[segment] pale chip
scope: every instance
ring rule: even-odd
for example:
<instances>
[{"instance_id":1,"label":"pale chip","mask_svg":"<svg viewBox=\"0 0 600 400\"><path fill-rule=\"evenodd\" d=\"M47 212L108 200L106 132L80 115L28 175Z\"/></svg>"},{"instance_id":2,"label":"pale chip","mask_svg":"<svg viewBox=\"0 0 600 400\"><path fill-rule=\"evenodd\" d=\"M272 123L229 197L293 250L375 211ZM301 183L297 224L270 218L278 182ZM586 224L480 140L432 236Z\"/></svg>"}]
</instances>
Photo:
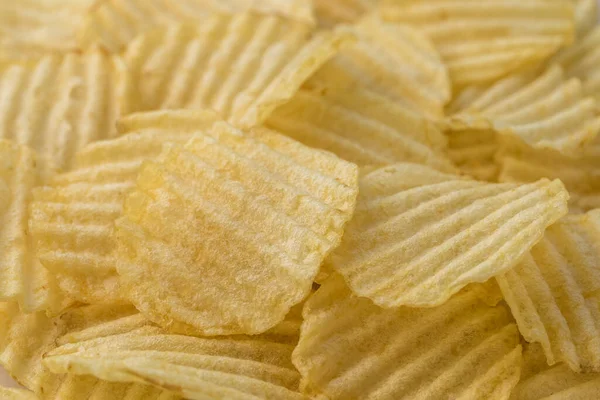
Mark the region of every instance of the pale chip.
<instances>
[{"instance_id":1,"label":"pale chip","mask_svg":"<svg viewBox=\"0 0 600 400\"><path fill-rule=\"evenodd\" d=\"M598 24L598 0L571 0L571 2L575 4L575 20L578 38L578 41Z\"/></svg>"},{"instance_id":2,"label":"pale chip","mask_svg":"<svg viewBox=\"0 0 600 400\"><path fill-rule=\"evenodd\" d=\"M545 229L567 213L568 194L560 181L541 180L527 185L486 183L466 179L414 164L398 164L368 172L360 179L360 193L355 214L345 233L342 245L330 256L328 263L345 278L354 292L373 301L379 306L387 308L404 305L429 307L440 305L469 283L482 282L513 267L542 237Z\"/></svg>"},{"instance_id":3,"label":"pale chip","mask_svg":"<svg viewBox=\"0 0 600 400\"><path fill-rule=\"evenodd\" d=\"M334 275L306 302L299 344L294 351L292 360L302 375L305 393L331 399L435 399L450 398L473 399L506 399L519 378L521 358L518 330L505 306L488 307L472 293L459 294L440 307L419 309L404 307L386 310L376 306L367 299L354 296L339 276Z\"/></svg>"}]
</instances>

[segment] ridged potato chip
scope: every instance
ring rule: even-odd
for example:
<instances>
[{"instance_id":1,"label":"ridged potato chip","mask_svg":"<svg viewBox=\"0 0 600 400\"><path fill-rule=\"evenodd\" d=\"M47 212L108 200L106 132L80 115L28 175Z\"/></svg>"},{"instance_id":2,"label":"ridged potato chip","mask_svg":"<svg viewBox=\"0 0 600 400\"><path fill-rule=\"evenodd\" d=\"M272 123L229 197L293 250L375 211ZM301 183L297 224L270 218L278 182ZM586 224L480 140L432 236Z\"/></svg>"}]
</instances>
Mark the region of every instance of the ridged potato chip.
<instances>
[{"instance_id":1,"label":"ridged potato chip","mask_svg":"<svg viewBox=\"0 0 600 400\"><path fill-rule=\"evenodd\" d=\"M485 183L466 179L414 164L397 164L364 173L360 181L360 193L355 214L346 231L341 246L328 258L328 264L343 276L355 294L368 298L381 307L389 308L403 305L428 307L440 305L469 283L482 282L513 267L542 237L545 229L567 213L568 194L560 181L541 180L527 185Z\"/></svg>"},{"instance_id":2,"label":"ridged potato chip","mask_svg":"<svg viewBox=\"0 0 600 400\"><path fill-rule=\"evenodd\" d=\"M206 131L199 130L184 147L172 146L166 149L158 162L146 163L139 176L136 189L125 198L124 217L117 221L119 256L117 267L124 293L148 318L165 327L181 332L196 332L208 335L264 332L282 320L291 307L307 296L324 257L339 244L344 227L354 210L358 188L356 166L343 161L332 154L312 149L270 130L259 128L244 133L221 121Z\"/></svg>"},{"instance_id":3,"label":"ridged potato chip","mask_svg":"<svg viewBox=\"0 0 600 400\"><path fill-rule=\"evenodd\" d=\"M566 80L562 69L558 65L553 65L539 75L534 71L512 76L499 81L486 90L465 109L450 117L449 122L452 129L490 129L508 138L513 138L537 149L549 149L568 154L574 154L581 152L581 148L593 141L600 130L600 117L596 116L597 104L593 98L585 97L580 80L573 78Z\"/></svg>"},{"instance_id":4,"label":"ridged potato chip","mask_svg":"<svg viewBox=\"0 0 600 400\"><path fill-rule=\"evenodd\" d=\"M496 133L490 130L462 130L450 131L448 134L449 141L448 150L448 156L453 163L459 167L462 172L479 180L493 182L497 179L499 168L494 158L500 149Z\"/></svg>"},{"instance_id":5,"label":"ridged potato chip","mask_svg":"<svg viewBox=\"0 0 600 400\"><path fill-rule=\"evenodd\" d=\"M0 397L4 400L38 400L38 397L32 392L25 390L12 388L0 387Z\"/></svg>"},{"instance_id":6,"label":"ridged potato chip","mask_svg":"<svg viewBox=\"0 0 600 400\"><path fill-rule=\"evenodd\" d=\"M202 21L215 12L228 13L237 13L248 10L283 16L310 24L314 24L313 9L310 1L301 0L156 0L104 0L89 11L85 22L79 34L81 45L85 48L96 45L100 45L113 52L120 52L137 36L159 26L188 21Z\"/></svg>"},{"instance_id":7,"label":"ridged potato chip","mask_svg":"<svg viewBox=\"0 0 600 400\"><path fill-rule=\"evenodd\" d=\"M365 14L376 7L379 0L313 0L315 12L318 21L321 26L330 27L340 23L344 23L353 22L359 19Z\"/></svg>"},{"instance_id":8,"label":"ridged potato chip","mask_svg":"<svg viewBox=\"0 0 600 400\"><path fill-rule=\"evenodd\" d=\"M343 33L329 32L316 33L312 26L285 18L251 13L244 13L232 16L216 15L206 20L200 25L177 25L156 29L135 39L127 50L125 57L144 101L144 110L171 109L212 109L218 111L222 117L239 126L252 127L261 124L277 106L287 101L313 72L334 55L349 36Z\"/></svg>"},{"instance_id":9,"label":"ridged potato chip","mask_svg":"<svg viewBox=\"0 0 600 400\"><path fill-rule=\"evenodd\" d=\"M83 54L73 53L62 55L49 55L30 65L13 65L0 73L0 138L10 139L20 144L27 145L37 151L40 156L49 159L57 168L69 168L76 152L90 142L115 136L115 122L120 115L126 114L135 109L138 100L130 84L129 76L121 61L100 51L91 51Z\"/></svg>"},{"instance_id":10,"label":"ridged potato chip","mask_svg":"<svg viewBox=\"0 0 600 400\"><path fill-rule=\"evenodd\" d=\"M516 267L496 277L506 301L510 307L522 334L530 342L541 343L550 365L563 361L574 371L593 371L600 372L600 294L600 271L597 267L597 263L600 258L600 209L584 215L568 216L548 228L543 238Z\"/></svg>"},{"instance_id":11,"label":"ridged potato chip","mask_svg":"<svg viewBox=\"0 0 600 400\"><path fill-rule=\"evenodd\" d=\"M6 140L0 140L0 179L5 182L5 193L7 197L2 201L5 205L0 211L0 301L18 302L21 308L26 312L34 312L40 310L46 310L50 312L57 312L68 305L69 301L64 297L53 277L42 266L34 255L34 245L27 224L30 212L29 207L32 200L32 191L35 186L43 184L48 178L49 169L36 155L31 149Z\"/></svg>"},{"instance_id":12,"label":"ridged potato chip","mask_svg":"<svg viewBox=\"0 0 600 400\"><path fill-rule=\"evenodd\" d=\"M597 0L571 0L571 2L575 4L575 20L578 38L579 39L586 34L595 27L598 21L598 4Z\"/></svg>"},{"instance_id":13,"label":"ridged potato chip","mask_svg":"<svg viewBox=\"0 0 600 400\"><path fill-rule=\"evenodd\" d=\"M55 274L61 287L71 298L86 303L109 303L125 301L119 290L115 256L116 244L114 240L114 222L122 213L122 204L127 192L134 187L137 175L144 161L155 159L161 152L163 144L170 142L184 144L191 136L189 128L201 130L209 127L218 120L216 114L211 112L187 113L190 117L177 119L181 112L163 118L164 113L159 112L148 115L133 115L120 121L121 133L129 133L116 139L92 143L77 153L72 171L55 176L48 186L34 190L34 200L31 205L30 230L37 245L37 254L43 265ZM141 128L132 133L129 126L145 118L150 119L156 123L155 130ZM176 124L182 121L188 125L188 132L180 126L167 132L159 130L159 123Z\"/></svg>"},{"instance_id":14,"label":"ridged potato chip","mask_svg":"<svg viewBox=\"0 0 600 400\"><path fill-rule=\"evenodd\" d=\"M440 307L419 309L404 307L386 310L376 306L367 299L353 295L339 276L333 275L307 302L303 311L304 318L299 343L291 358L302 375L304 392L311 395L320 395L331 400L340 399L505 399L518 381L521 361L521 349L518 332L507 308L503 306L488 307L472 293L459 294Z\"/></svg>"},{"instance_id":15,"label":"ridged potato chip","mask_svg":"<svg viewBox=\"0 0 600 400\"><path fill-rule=\"evenodd\" d=\"M444 105L450 100L450 83L447 70L433 44L421 32L406 26L384 22L376 16L372 15L363 19L349 30L357 37L356 41L341 49L340 53L330 61L326 63L307 81L306 86L317 90L324 91L335 88L352 92L359 87L388 97L413 113L435 120L440 120L443 116Z\"/></svg>"},{"instance_id":16,"label":"ridged potato chip","mask_svg":"<svg viewBox=\"0 0 600 400\"><path fill-rule=\"evenodd\" d=\"M574 20L574 8L570 1L560 0L553 1L537 0L480 0L475 2L470 0L382 0L381 12L384 18L394 22L407 24L421 29L432 39L448 67L454 87L463 87L473 84L487 84L521 69L538 64L553 55L559 48L572 42L575 35Z\"/></svg>"}]
</instances>

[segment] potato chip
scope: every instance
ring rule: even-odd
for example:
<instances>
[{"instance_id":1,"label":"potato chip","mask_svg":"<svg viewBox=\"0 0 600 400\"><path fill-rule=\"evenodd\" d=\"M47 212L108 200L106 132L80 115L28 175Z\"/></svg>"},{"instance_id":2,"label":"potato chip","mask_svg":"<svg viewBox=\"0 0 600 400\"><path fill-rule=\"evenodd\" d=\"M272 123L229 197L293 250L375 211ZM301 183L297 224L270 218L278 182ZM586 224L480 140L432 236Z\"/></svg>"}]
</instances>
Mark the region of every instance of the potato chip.
<instances>
[{"instance_id":1,"label":"potato chip","mask_svg":"<svg viewBox=\"0 0 600 400\"><path fill-rule=\"evenodd\" d=\"M402 161L421 163L443 171L454 172L455 168L442 152L446 144L446 138L435 124L377 93L359 89L353 91L352 96L348 96L345 90L329 90L323 94L310 90L303 89L298 92L290 102L278 108L267 121L267 126L277 130L309 146L330 151L345 159L361 166L374 165L387 165Z\"/></svg>"},{"instance_id":2,"label":"potato chip","mask_svg":"<svg viewBox=\"0 0 600 400\"><path fill-rule=\"evenodd\" d=\"M136 133L131 133L116 139L92 143L77 153L72 170L53 178L48 186L34 190L34 200L31 206L30 229L37 246L37 254L44 266L55 274L61 287L71 298L86 303L112 303L125 301L119 290L115 253L116 245L113 234L114 222L122 214L122 203L128 190L134 187L136 177L144 161L154 159L160 154L163 144L169 142L184 144L192 135L178 128L168 132L139 129ZM213 112L197 112L185 121L196 129L207 128L218 119ZM128 129L127 124L134 124L142 118L134 114L120 122L122 131ZM162 121L162 113L156 113L154 121Z\"/></svg>"},{"instance_id":3,"label":"potato chip","mask_svg":"<svg viewBox=\"0 0 600 400\"><path fill-rule=\"evenodd\" d=\"M550 365L563 361L574 371L600 371L600 298L598 294L600 287L600 272L597 267L597 261L600 257L600 246L597 242L600 235L600 209L584 215L568 216L548 228L543 238L516 267L498 276L497 279L505 299L510 307L522 334L527 341L541 343Z\"/></svg>"},{"instance_id":4,"label":"potato chip","mask_svg":"<svg viewBox=\"0 0 600 400\"><path fill-rule=\"evenodd\" d=\"M302 326L299 343L291 358L302 375L304 392L311 395L322 395L331 400L340 399L506 399L519 378L521 355L518 331L505 306L488 307L472 293L459 294L440 307L420 309L404 307L386 310L375 306L370 300L353 295L338 275L334 275L308 300L303 313L305 320Z\"/></svg>"},{"instance_id":5,"label":"potato chip","mask_svg":"<svg viewBox=\"0 0 600 400\"><path fill-rule=\"evenodd\" d=\"M434 120L442 119L444 106L450 99L450 84L446 68L432 43L421 33L409 27L385 22L374 16L369 16L355 25L350 31L357 37L356 42L343 48L340 53L316 72L316 73L305 85L323 92L335 88L353 92L359 87L389 97L408 110Z\"/></svg>"},{"instance_id":6,"label":"potato chip","mask_svg":"<svg viewBox=\"0 0 600 400\"><path fill-rule=\"evenodd\" d=\"M495 132L488 130L467 129L463 130L449 131L448 136L449 140L448 153L450 160L459 167L462 172L479 180L492 182L496 181L499 170L495 157L500 148L498 142Z\"/></svg>"},{"instance_id":7,"label":"potato chip","mask_svg":"<svg viewBox=\"0 0 600 400\"><path fill-rule=\"evenodd\" d=\"M597 398L600 391L600 374L596 373L581 374L574 372L565 364L559 364L552 367L548 366L541 346L533 344L526 346L523 354L524 364L521 380L511 394L510 400L585 400Z\"/></svg>"},{"instance_id":8,"label":"potato chip","mask_svg":"<svg viewBox=\"0 0 600 400\"><path fill-rule=\"evenodd\" d=\"M275 16L246 13L232 16L214 16L199 25L178 25L156 29L139 37L129 46L125 56L143 99L145 110L170 109L214 109L232 123L245 127L256 126L265 120L275 107L287 101L313 72L334 55L349 36L341 33L328 32L316 33L310 25Z\"/></svg>"},{"instance_id":9,"label":"potato chip","mask_svg":"<svg viewBox=\"0 0 600 400\"><path fill-rule=\"evenodd\" d=\"M80 42L83 47L89 47L99 45L113 52L119 52L137 36L159 26L188 21L198 22L207 18L214 12L232 13L251 10L283 16L309 24L314 24L313 9L310 1L302 0L153 0L105 0L90 10L80 34Z\"/></svg>"},{"instance_id":10,"label":"potato chip","mask_svg":"<svg viewBox=\"0 0 600 400\"><path fill-rule=\"evenodd\" d=\"M375 8L379 0L313 0L316 16L320 25L326 27L331 27L339 23L345 23L354 22L357 20L369 11Z\"/></svg>"},{"instance_id":11,"label":"potato chip","mask_svg":"<svg viewBox=\"0 0 600 400\"><path fill-rule=\"evenodd\" d=\"M368 298L381 307L416 306L439 306L469 283L482 282L513 267L542 237L545 228L567 213L568 194L560 181L541 180L527 185L497 184L474 181L436 171L427 167L413 164L399 164L364 173L360 181L360 192L356 212L345 233L343 242L328 259L329 264L344 277L355 294Z\"/></svg>"},{"instance_id":12,"label":"potato chip","mask_svg":"<svg viewBox=\"0 0 600 400\"><path fill-rule=\"evenodd\" d=\"M20 144L27 145L37 151L40 156L52 161L57 168L69 168L76 151L93 141L112 137L116 134L114 124L119 115L125 114L133 110L137 101L132 91L128 76L122 62L97 50L83 54L72 53L62 56L48 56L33 65L14 65L0 74L0 138L10 139Z\"/></svg>"},{"instance_id":13,"label":"potato chip","mask_svg":"<svg viewBox=\"0 0 600 400\"><path fill-rule=\"evenodd\" d=\"M127 296L147 317L163 326L181 332L197 332L210 335L220 334L261 333L280 322L292 306L298 303L308 294L323 259L340 241L345 224L353 213L358 189L356 166L341 160L329 153L311 149L272 131L260 128L244 133L225 123L218 123L211 129L197 132L184 148L172 146L166 150L159 161L145 164L139 176L136 189L126 198L123 218L117 221L120 256L117 267L123 289Z\"/></svg>"},{"instance_id":14,"label":"potato chip","mask_svg":"<svg viewBox=\"0 0 600 400\"><path fill-rule=\"evenodd\" d=\"M5 400L38 400L34 393L26 390L12 388L0 387L0 397Z\"/></svg>"},{"instance_id":15,"label":"potato chip","mask_svg":"<svg viewBox=\"0 0 600 400\"><path fill-rule=\"evenodd\" d=\"M491 129L509 138L514 138L535 148L550 149L569 154L575 154L581 151L582 147L594 140L600 130L600 118L596 114L597 105L594 99L584 97L581 82L574 78L565 81L562 69L556 65L549 68L539 76L534 72L529 72L516 76L511 76L498 82L485 91L464 110L450 118L450 126L455 129Z\"/></svg>"},{"instance_id":16,"label":"potato chip","mask_svg":"<svg viewBox=\"0 0 600 400\"><path fill-rule=\"evenodd\" d=\"M536 65L550 57L561 47L570 43L574 37L574 10L569 1L559 0L554 1L536 0L480 0L475 2L470 0L382 0L382 11L383 18L391 21L410 25L419 28L427 34L435 44L448 67L454 87L463 87L473 84L486 84L529 66Z\"/></svg>"},{"instance_id":17,"label":"potato chip","mask_svg":"<svg viewBox=\"0 0 600 400\"><path fill-rule=\"evenodd\" d=\"M586 34L595 27L598 21L598 4L597 0L571 0L571 2L575 4L575 19L578 38L580 38Z\"/></svg>"}]
</instances>

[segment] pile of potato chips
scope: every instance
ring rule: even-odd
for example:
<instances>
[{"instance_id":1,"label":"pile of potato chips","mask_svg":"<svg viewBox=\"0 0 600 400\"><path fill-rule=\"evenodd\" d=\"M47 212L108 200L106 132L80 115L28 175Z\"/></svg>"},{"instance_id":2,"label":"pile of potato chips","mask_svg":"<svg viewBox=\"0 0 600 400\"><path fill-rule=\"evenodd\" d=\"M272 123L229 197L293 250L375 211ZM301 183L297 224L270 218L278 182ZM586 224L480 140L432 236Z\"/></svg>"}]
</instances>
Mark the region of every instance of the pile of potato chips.
<instances>
[{"instance_id":1,"label":"pile of potato chips","mask_svg":"<svg viewBox=\"0 0 600 400\"><path fill-rule=\"evenodd\" d=\"M594 0L0 0L0 364L23 388L0 388L1 399L53 400L300 399L450 399L475 400L600 399L600 29Z\"/></svg>"}]
</instances>

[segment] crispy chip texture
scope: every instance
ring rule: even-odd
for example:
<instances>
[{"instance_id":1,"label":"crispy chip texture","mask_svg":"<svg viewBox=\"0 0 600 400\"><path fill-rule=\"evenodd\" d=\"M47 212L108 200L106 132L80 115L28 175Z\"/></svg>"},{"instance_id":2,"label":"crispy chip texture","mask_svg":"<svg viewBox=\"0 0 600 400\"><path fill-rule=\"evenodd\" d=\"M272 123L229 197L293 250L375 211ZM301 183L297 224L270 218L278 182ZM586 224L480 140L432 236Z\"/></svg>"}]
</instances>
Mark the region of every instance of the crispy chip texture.
<instances>
[{"instance_id":1,"label":"crispy chip texture","mask_svg":"<svg viewBox=\"0 0 600 400\"><path fill-rule=\"evenodd\" d=\"M564 362L574 371L600 371L600 270L597 265L600 254L600 209L583 215L567 216L548 228L543 238L516 267L497 277L498 282L506 301L510 306L522 334L528 342L540 342L547 356L548 363Z\"/></svg>"},{"instance_id":2,"label":"crispy chip texture","mask_svg":"<svg viewBox=\"0 0 600 400\"><path fill-rule=\"evenodd\" d=\"M313 26L284 18L250 13L214 16L199 25L176 25L154 30L138 38L129 46L125 57L132 71L136 83L144 101L144 110L169 109L213 109L219 112L223 117L236 125L250 127L258 125L265 120L274 108L288 100L309 76L335 54L348 37L346 34L330 32L315 33Z\"/></svg>"},{"instance_id":3,"label":"crispy chip texture","mask_svg":"<svg viewBox=\"0 0 600 400\"><path fill-rule=\"evenodd\" d=\"M80 34L80 42L83 47L100 45L113 52L119 52L137 36L159 26L188 21L201 22L215 12L232 13L250 10L268 14L279 15L305 23L313 24L314 20L311 2L303 0L158 0L105 0L90 10Z\"/></svg>"},{"instance_id":4,"label":"crispy chip texture","mask_svg":"<svg viewBox=\"0 0 600 400\"><path fill-rule=\"evenodd\" d=\"M34 244L31 239L27 225L29 214L29 206L32 200L32 189L46 181L48 170L31 149L6 140L0 140L0 178L5 184L4 188L7 196L3 201L5 205L0 211L0 300L18 302L21 308L26 312L45 310L55 312L67 305L67 301L62 294L53 278L42 266L34 255Z\"/></svg>"},{"instance_id":5,"label":"crispy chip texture","mask_svg":"<svg viewBox=\"0 0 600 400\"><path fill-rule=\"evenodd\" d=\"M340 23L354 22L370 10L375 8L379 0L313 0L316 16L319 24L326 27L330 27Z\"/></svg>"},{"instance_id":6,"label":"crispy chip texture","mask_svg":"<svg viewBox=\"0 0 600 400\"><path fill-rule=\"evenodd\" d=\"M10 388L0 387L0 397L4 400L38 400L34 393L26 390Z\"/></svg>"},{"instance_id":7,"label":"crispy chip texture","mask_svg":"<svg viewBox=\"0 0 600 400\"><path fill-rule=\"evenodd\" d=\"M469 180L413 164L399 164L367 172L360 180L360 193L355 216L347 228L342 244L329 258L329 262L335 270L342 274L354 292L373 301L381 307L414 306L435 306L441 304L469 283L485 281L501 272L508 270L541 239L545 228L567 213L567 193L560 181L541 180L528 185L494 184Z\"/></svg>"},{"instance_id":8,"label":"crispy chip texture","mask_svg":"<svg viewBox=\"0 0 600 400\"><path fill-rule=\"evenodd\" d=\"M598 2L594 0L571 0L571 2L575 4L575 19L578 38L582 37L584 35L594 28L598 21Z\"/></svg>"},{"instance_id":9,"label":"crispy chip texture","mask_svg":"<svg viewBox=\"0 0 600 400\"><path fill-rule=\"evenodd\" d=\"M116 267L114 232L114 221L121 216L123 201L128 190L132 189L143 161L155 159L161 152L163 144L170 142L184 144L192 135L179 127L167 131L144 129L134 129L134 134L130 132L129 125L140 123L144 118L153 120L158 128L161 123L177 123L177 113L163 119L163 112L148 115L133 115L120 121L122 133L129 133L116 139L95 142L77 153L72 171L54 177L48 186L36 190L31 208L30 229L37 246L37 253L43 265L55 274L61 287L71 298L86 303L111 303L124 301L119 291ZM209 112L198 112L186 122L196 129L208 128L217 118L216 114Z\"/></svg>"},{"instance_id":10,"label":"crispy chip texture","mask_svg":"<svg viewBox=\"0 0 600 400\"><path fill-rule=\"evenodd\" d=\"M448 148L448 156L453 163L459 167L461 171L479 180L493 182L497 179L499 168L494 158L500 149L496 133L490 130L467 129L463 130L450 131L448 134L449 141Z\"/></svg>"},{"instance_id":11,"label":"crispy chip texture","mask_svg":"<svg viewBox=\"0 0 600 400\"><path fill-rule=\"evenodd\" d=\"M339 276L334 275L308 300L303 312L304 318L299 343L293 354L293 362L302 374L304 391L313 395L320 394L330 399L506 399L519 378L521 358L518 332L506 307L488 307L472 293L457 295L440 307L423 309L402 307L388 310L379 308L367 299L354 296Z\"/></svg>"},{"instance_id":12,"label":"crispy chip texture","mask_svg":"<svg viewBox=\"0 0 600 400\"><path fill-rule=\"evenodd\" d=\"M535 0L481 0L477 1L465 0L382 0L382 15L389 20L410 25L421 29L432 39L448 66L453 85L457 87L462 87L472 84L486 84L528 66L534 65L550 57L562 46L571 42L575 35L573 6L569 1L559 0L555 1Z\"/></svg>"},{"instance_id":13,"label":"crispy chip texture","mask_svg":"<svg viewBox=\"0 0 600 400\"><path fill-rule=\"evenodd\" d=\"M82 54L72 53L60 56L47 56L32 65L14 65L0 73L0 138L10 139L20 144L28 145L59 168L67 168L71 165L75 152L93 141L112 137L116 134L115 122L120 115L128 113L134 109L137 100L132 91L128 76L121 61L97 50Z\"/></svg>"},{"instance_id":14,"label":"crispy chip texture","mask_svg":"<svg viewBox=\"0 0 600 400\"><path fill-rule=\"evenodd\" d=\"M158 162L146 163L139 176L136 189L126 198L123 218L117 221L119 248L118 271L125 294L149 319L180 332L198 332L209 335L263 332L280 322L292 306L300 302L309 292L325 256L339 244L345 224L353 213L358 189L356 166L341 160L329 153L311 149L272 131L260 128L244 133L223 122L206 131L198 130L185 147L173 146L165 151Z\"/></svg>"},{"instance_id":15,"label":"crispy chip texture","mask_svg":"<svg viewBox=\"0 0 600 400\"><path fill-rule=\"evenodd\" d=\"M483 92L464 109L450 118L450 126L455 129L473 128L478 129L491 129L508 138L513 138L527 144L532 147L542 149L550 149L569 154L578 154L583 146L592 142L600 130L600 119L596 114L597 105L594 99L585 95L580 81L575 78L565 79L563 70L555 65L538 75L537 72L528 72L508 77L496 83Z\"/></svg>"}]
</instances>

